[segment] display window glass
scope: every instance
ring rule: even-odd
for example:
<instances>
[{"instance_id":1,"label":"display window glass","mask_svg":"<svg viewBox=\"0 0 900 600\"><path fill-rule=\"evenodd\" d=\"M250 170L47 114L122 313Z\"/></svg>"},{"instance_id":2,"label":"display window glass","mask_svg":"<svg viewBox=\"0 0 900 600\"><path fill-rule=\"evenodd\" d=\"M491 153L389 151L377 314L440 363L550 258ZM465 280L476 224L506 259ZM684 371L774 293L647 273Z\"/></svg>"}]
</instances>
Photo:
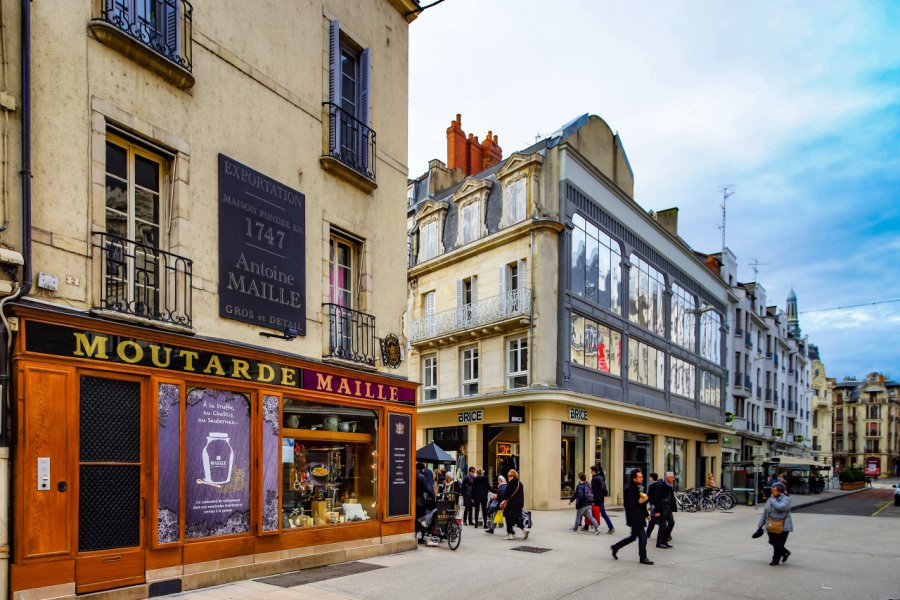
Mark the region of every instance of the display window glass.
<instances>
[{"instance_id":1,"label":"display window glass","mask_svg":"<svg viewBox=\"0 0 900 600\"><path fill-rule=\"evenodd\" d=\"M572 497L577 481L578 474L584 471L585 439L585 426L566 423L562 423L560 464L561 468L561 499L567 499Z\"/></svg>"},{"instance_id":2,"label":"display window glass","mask_svg":"<svg viewBox=\"0 0 900 600\"><path fill-rule=\"evenodd\" d=\"M611 430L607 428L596 427L594 464L601 467L607 479L607 488L609 488L610 466L612 446L611 445Z\"/></svg>"},{"instance_id":3,"label":"display window glass","mask_svg":"<svg viewBox=\"0 0 900 600\"><path fill-rule=\"evenodd\" d=\"M377 414L372 410L287 399L284 404L281 453L282 475L282 530L319 526L334 526L377 518Z\"/></svg>"}]
</instances>

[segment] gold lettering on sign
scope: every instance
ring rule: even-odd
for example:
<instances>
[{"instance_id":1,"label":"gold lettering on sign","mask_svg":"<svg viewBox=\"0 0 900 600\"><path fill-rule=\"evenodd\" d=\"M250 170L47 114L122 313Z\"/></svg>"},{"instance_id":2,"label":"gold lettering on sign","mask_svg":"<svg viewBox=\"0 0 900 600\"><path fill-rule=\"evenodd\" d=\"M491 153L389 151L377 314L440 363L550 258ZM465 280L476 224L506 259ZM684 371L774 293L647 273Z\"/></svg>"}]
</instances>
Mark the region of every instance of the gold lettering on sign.
<instances>
[{"instance_id":1,"label":"gold lettering on sign","mask_svg":"<svg viewBox=\"0 0 900 600\"><path fill-rule=\"evenodd\" d=\"M252 379L249 373L249 369L250 365L248 361L239 359L232 359L233 371L232 378L243 378L248 380Z\"/></svg>"},{"instance_id":2,"label":"gold lettering on sign","mask_svg":"<svg viewBox=\"0 0 900 600\"><path fill-rule=\"evenodd\" d=\"M74 335L76 339L76 349L74 353L75 356L85 356L89 358L94 358L106 360L108 357L106 353L106 346L107 338L104 336L95 336L93 340L89 340L86 334L75 331Z\"/></svg>"},{"instance_id":3,"label":"gold lettering on sign","mask_svg":"<svg viewBox=\"0 0 900 600\"><path fill-rule=\"evenodd\" d=\"M154 366L161 368L165 368L169 367L171 358L171 348L166 346L162 348L165 352L165 362L161 361L159 356L161 347L154 344L150 344L151 354L151 359Z\"/></svg>"},{"instance_id":4,"label":"gold lettering on sign","mask_svg":"<svg viewBox=\"0 0 900 600\"><path fill-rule=\"evenodd\" d=\"M178 356L185 358L185 370L193 372L195 369L193 363L199 356L199 353L197 352L185 350L181 350Z\"/></svg>"},{"instance_id":5,"label":"gold lettering on sign","mask_svg":"<svg viewBox=\"0 0 900 600\"><path fill-rule=\"evenodd\" d=\"M267 364L261 363L259 365L259 369L258 382L269 383L273 381L275 377L275 372L272 366Z\"/></svg>"},{"instance_id":6,"label":"gold lettering on sign","mask_svg":"<svg viewBox=\"0 0 900 600\"><path fill-rule=\"evenodd\" d=\"M352 392L346 378L342 377L340 380L340 384L337 391L338 394L352 395Z\"/></svg>"},{"instance_id":7,"label":"gold lettering on sign","mask_svg":"<svg viewBox=\"0 0 900 600\"><path fill-rule=\"evenodd\" d=\"M224 376L225 373L220 360L217 355L213 354L210 358L205 369L204 368L203 372L209 374L213 370L215 370L217 375Z\"/></svg>"},{"instance_id":8,"label":"gold lettering on sign","mask_svg":"<svg viewBox=\"0 0 900 600\"><path fill-rule=\"evenodd\" d=\"M317 391L325 391L332 392L332 376L321 373L317 373Z\"/></svg>"},{"instance_id":9,"label":"gold lettering on sign","mask_svg":"<svg viewBox=\"0 0 900 600\"><path fill-rule=\"evenodd\" d=\"M383 394L383 384L378 384L378 392L377 399L382 400L386 400L386 399Z\"/></svg>"},{"instance_id":10,"label":"gold lettering on sign","mask_svg":"<svg viewBox=\"0 0 900 600\"><path fill-rule=\"evenodd\" d=\"M130 340L124 340L117 345L117 354L121 361L131 364L139 363L143 358L143 348L135 342ZM133 348L134 352L134 356L130 358L124 350L128 347Z\"/></svg>"},{"instance_id":11,"label":"gold lettering on sign","mask_svg":"<svg viewBox=\"0 0 900 600\"><path fill-rule=\"evenodd\" d=\"M282 367L282 378L281 383L282 385L296 387L296 372L294 369L286 367Z\"/></svg>"},{"instance_id":12,"label":"gold lettering on sign","mask_svg":"<svg viewBox=\"0 0 900 600\"><path fill-rule=\"evenodd\" d=\"M390 389L390 398L388 398L392 401L397 401L398 399L398 387L394 386L390 386L389 391Z\"/></svg>"}]
</instances>

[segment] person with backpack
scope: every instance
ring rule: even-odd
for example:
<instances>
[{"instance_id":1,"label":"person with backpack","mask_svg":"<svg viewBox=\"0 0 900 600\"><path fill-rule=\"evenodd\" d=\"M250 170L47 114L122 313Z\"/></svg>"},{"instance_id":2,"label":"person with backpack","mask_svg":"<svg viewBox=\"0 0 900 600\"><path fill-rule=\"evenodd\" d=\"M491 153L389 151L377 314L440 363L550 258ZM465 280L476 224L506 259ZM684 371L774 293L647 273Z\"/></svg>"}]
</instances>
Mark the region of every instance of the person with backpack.
<instances>
[{"instance_id":1,"label":"person with backpack","mask_svg":"<svg viewBox=\"0 0 900 600\"><path fill-rule=\"evenodd\" d=\"M597 523L602 516L608 529L607 534L613 534L615 530L610 518L605 508L605 497L609 495L608 489L605 482L605 476L602 467L598 465L590 466L592 477L590 484L593 494L593 500L592 515Z\"/></svg>"},{"instance_id":2,"label":"person with backpack","mask_svg":"<svg viewBox=\"0 0 900 600\"><path fill-rule=\"evenodd\" d=\"M576 511L575 526L568 531L577 532L583 516L592 524L595 535L600 533L599 525L592 515L592 508L594 500L593 490L591 484L587 483L585 473L581 472L578 476L579 481L569 502L571 504L574 500L576 507Z\"/></svg>"}]
</instances>

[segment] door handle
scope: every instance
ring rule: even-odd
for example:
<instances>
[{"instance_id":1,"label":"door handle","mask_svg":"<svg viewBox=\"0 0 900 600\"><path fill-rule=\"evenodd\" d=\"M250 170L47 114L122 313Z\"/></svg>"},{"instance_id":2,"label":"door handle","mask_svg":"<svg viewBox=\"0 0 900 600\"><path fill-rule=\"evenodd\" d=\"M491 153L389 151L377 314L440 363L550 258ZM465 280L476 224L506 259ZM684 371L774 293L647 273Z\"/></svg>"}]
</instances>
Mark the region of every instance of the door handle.
<instances>
[{"instance_id":1,"label":"door handle","mask_svg":"<svg viewBox=\"0 0 900 600\"><path fill-rule=\"evenodd\" d=\"M120 561L122 560L122 556L121 555L118 555L114 556L104 557L102 560L103 563L107 563Z\"/></svg>"},{"instance_id":2,"label":"door handle","mask_svg":"<svg viewBox=\"0 0 900 600\"><path fill-rule=\"evenodd\" d=\"M143 519L145 518L145 499L143 496L140 501L140 518Z\"/></svg>"},{"instance_id":3,"label":"door handle","mask_svg":"<svg viewBox=\"0 0 900 600\"><path fill-rule=\"evenodd\" d=\"M59 492L65 492L67 489L67 484L65 481L62 481L58 482L57 487Z\"/></svg>"}]
</instances>

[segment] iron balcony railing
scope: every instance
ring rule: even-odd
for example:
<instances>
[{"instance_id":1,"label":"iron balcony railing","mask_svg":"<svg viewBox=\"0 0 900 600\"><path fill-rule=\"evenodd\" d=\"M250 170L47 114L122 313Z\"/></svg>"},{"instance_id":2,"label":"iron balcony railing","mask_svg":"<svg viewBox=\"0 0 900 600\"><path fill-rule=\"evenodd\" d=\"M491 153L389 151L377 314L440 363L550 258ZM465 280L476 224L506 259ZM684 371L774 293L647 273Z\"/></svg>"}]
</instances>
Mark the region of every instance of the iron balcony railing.
<instances>
[{"instance_id":1,"label":"iron balcony railing","mask_svg":"<svg viewBox=\"0 0 900 600\"><path fill-rule=\"evenodd\" d=\"M335 304L326 303L322 305L327 307L329 315L329 344L327 357L331 357L374 366L376 353L375 324L374 316Z\"/></svg>"},{"instance_id":2,"label":"iron balcony railing","mask_svg":"<svg viewBox=\"0 0 900 600\"><path fill-rule=\"evenodd\" d=\"M95 309L112 311L157 321L188 327L192 327L192 263L190 259L106 232L92 232L93 259L99 266L101 278L98 303L94 305Z\"/></svg>"},{"instance_id":3,"label":"iron balcony railing","mask_svg":"<svg viewBox=\"0 0 900 600\"><path fill-rule=\"evenodd\" d=\"M375 163L376 141L376 134L368 125L357 119L355 115L348 113L335 103L325 102L329 112L329 145L328 154L346 166L372 181L376 179Z\"/></svg>"},{"instance_id":4,"label":"iron balcony railing","mask_svg":"<svg viewBox=\"0 0 900 600\"><path fill-rule=\"evenodd\" d=\"M745 375L744 386L745 389L752 391L752 388L751 379L749 375Z\"/></svg>"},{"instance_id":5,"label":"iron balcony railing","mask_svg":"<svg viewBox=\"0 0 900 600\"><path fill-rule=\"evenodd\" d=\"M752 348L752 339L751 334L749 331L745 333L745 346L749 348Z\"/></svg>"},{"instance_id":6,"label":"iron balcony railing","mask_svg":"<svg viewBox=\"0 0 900 600\"><path fill-rule=\"evenodd\" d=\"M740 372L736 372L738 373L735 373L734 384L737 387L741 387L743 384L744 378L743 380L743 376Z\"/></svg>"},{"instance_id":7,"label":"iron balcony railing","mask_svg":"<svg viewBox=\"0 0 900 600\"><path fill-rule=\"evenodd\" d=\"M766 389L765 394L765 400L770 401L772 398L772 390L770 389Z\"/></svg>"},{"instance_id":8,"label":"iron balcony railing","mask_svg":"<svg viewBox=\"0 0 900 600\"><path fill-rule=\"evenodd\" d=\"M743 328L739 327L736 327L735 330L735 336L740 337L744 335L744 332Z\"/></svg>"},{"instance_id":9,"label":"iron balcony railing","mask_svg":"<svg viewBox=\"0 0 900 600\"><path fill-rule=\"evenodd\" d=\"M441 336L472 327L494 323L518 315L530 315L532 295L530 289L521 288L509 291L503 294L416 319L410 322L407 338L411 342Z\"/></svg>"},{"instance_id":10,"label":"iron balcony railing","mask_svg":"<svg viewBox=\"0 0 900 600\"><path fill-rule=\"evenodd\" d=\"M170 61L189 71L192 71L192 5L186 0L103 0L101 4L101 20L107 22Z\"/></svg>"}]
</instances>

